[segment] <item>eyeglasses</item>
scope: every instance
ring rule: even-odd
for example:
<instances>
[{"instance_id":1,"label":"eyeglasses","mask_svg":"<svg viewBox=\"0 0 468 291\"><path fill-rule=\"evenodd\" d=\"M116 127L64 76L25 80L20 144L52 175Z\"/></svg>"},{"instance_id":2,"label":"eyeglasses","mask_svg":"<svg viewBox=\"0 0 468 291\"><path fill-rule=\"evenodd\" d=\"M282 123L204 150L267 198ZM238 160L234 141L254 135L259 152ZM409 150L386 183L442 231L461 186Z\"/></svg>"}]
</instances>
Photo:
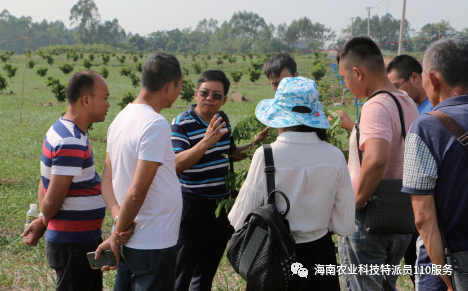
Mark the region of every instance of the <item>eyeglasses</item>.
<instances>
[{"instance_id":1,"label":"eyeglasses","mask_svg":"<svg viewBox=\"0 0 468 291\"><path fill-rule=\"evenodd\" d=\"M408 77L403 80L396 88L396 89L400 89L398 88L406 81L408 81L410 77L411 77L413 73L411 73Z\"/></svg>"},{"instance_id":2,"label":"eyeglasses","mask_svg":"<svg viewBox=\"0 0 468 291\"><path fill-rule=\"evenodd\" d=\"M226 97L222 95L217 93L211 93L212 98L215 100L222 100L223 97ZM210 92L204 91L197 91L199 96L202 96L200 97L206 98L210 96Z\"/></svg>"}]
</instances>

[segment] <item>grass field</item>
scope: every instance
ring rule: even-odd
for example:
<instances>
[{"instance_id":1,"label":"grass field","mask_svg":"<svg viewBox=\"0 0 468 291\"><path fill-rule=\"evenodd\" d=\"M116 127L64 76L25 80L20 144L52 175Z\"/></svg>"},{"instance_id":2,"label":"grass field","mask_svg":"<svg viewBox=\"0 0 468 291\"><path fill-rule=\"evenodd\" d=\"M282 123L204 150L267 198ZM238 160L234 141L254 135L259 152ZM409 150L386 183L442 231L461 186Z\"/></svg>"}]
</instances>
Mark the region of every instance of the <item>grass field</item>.
<instances>
[{"instance_id":1,"label":"grass field","mask_svg":"<svg viewBox=\"0 0 468 291\"><path fill-rule=\"evenodd\" d=\"M45 86L45 78L51 76L59 78L62 84L66 84L71 75L64 75L57 67L63 62L73 63L62 55L54 56L55 62L51 67L37 55L32 56L37 66L33 69L26 69L22 121L19 126L19 118L24 55L13 55L11 62L18 70L16 75L9 84L7 90L0 94L0 290L53 290L55 285L55 273L49 268L45 259L45 243L43 238L37 247L29 247L22 243L20 235L23 230L26 213L31 203L37 203L37 187L40 177L40 159L43 139L48 129L61 115L67 106L63 103L56 106L38 106L38 103L57 102L50 89ZM110 108L105 122L94 124L89 136L92 144L97 172L101 175L105 156L107 128L121 109L117 105L125 92L133 90L129 78L119 74L119 69L123 66L133 67L134 63L127 58L124 65L119 64L113 56L107 67L111 73L107 79L110 92ZM230 92L237 91L247 95L253 102L234 103L230 101L222 108L229 116L233 126L251 114L252 107L264 98L273 98L274 94L266 77L262 75L256 83L251 83L245 74L238 84L232 84ZM233 271L224 255L213 285L213 290L245 290L245 282ZM237 62L231 65L224 59L224 65L218 66L214 57L208 63L208 69L223 69L230 79L230 71L245 69L249 64L249 60L243 61L241 57L237 57ZM189 106L185 101L178 99L172 109L165 109L160 113L169 121L188 108L174 108L179 105ZM310 78L311 59L306 56L297 57L299 75ZM191 79L196 83L197 76L189 65L193 62L189 56L185 58L179 55L178 57L183 67L189 68ZM113 289L115 271L104 275L105 290ZM400 277L398 284L399 290L412 290L412 284L408 278ZM348 112L352 119L356 118L353 98L346 99L349 105L341 108ZM112 221L108 212L103 227L103 237L107 239ZM38 66L49 67L47 77L40 77L35 73ZM335 92L330 101L338 102L337 93L342 91L342 87L332 88ZM75 64L75 71L84 69L79 59ZM93 70L99 70L100 56L94 62ZM246 163L241 163L236 167L249 167ZM6 76L4 71L0 69L0 74Z\"/></svg>"}]
</instances>

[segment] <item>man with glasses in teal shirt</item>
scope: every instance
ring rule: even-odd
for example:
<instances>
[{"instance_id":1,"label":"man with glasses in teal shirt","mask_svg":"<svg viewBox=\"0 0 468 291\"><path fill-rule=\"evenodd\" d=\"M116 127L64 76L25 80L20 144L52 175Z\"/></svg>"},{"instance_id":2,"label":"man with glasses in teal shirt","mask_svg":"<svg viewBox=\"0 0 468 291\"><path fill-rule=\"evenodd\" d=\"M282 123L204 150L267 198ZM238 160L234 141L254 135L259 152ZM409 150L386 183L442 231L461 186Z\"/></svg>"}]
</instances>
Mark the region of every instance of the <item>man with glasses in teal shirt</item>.
<instances>
[{"instance_id":1,"label":"man with glasses in teal shirt","mask_svg":"<svg viewBox=\"0 0 468 291\"><path fill-rule=\"evenodd\" d=\"M172 132L171 140L175 154L176 171L180 181L183 197L183 205L182 216L177 247L176 291L187 291L189 287L193 291L210 291L217 268L233 231L225 211L221 211L217 219L215 214L219 201L231 197L231 191L226 185L225 178L228 173L229 159L224 155L229 154L235 157L235 161L240 161L247 157L244 151L253 145L263 142L268 137L268 127L256 135L255 140L244 146L236 146L230 128L229 121L222 118L218 111L226 103L230 82L222 71L216 70L208 70L201 74L197 82L197 90L194 97L197 103L174 119L171 126Z\"/></svg>"},{"instance_id":2,"label":"man with glasses in teal shirt","mask_svg":"<svg viewBox=\"0 0 468 291\"><path fill-rule=\"evenodd\" d=\"M422 85L422 80L421 75L423 70L421 65L414 57L407 55L401 55L394 58L389 64L387 68L387 76L397 89L407 92L416 104L420 115L427 112L432 111L432 106Z\"/></svg>"}]
</instances>

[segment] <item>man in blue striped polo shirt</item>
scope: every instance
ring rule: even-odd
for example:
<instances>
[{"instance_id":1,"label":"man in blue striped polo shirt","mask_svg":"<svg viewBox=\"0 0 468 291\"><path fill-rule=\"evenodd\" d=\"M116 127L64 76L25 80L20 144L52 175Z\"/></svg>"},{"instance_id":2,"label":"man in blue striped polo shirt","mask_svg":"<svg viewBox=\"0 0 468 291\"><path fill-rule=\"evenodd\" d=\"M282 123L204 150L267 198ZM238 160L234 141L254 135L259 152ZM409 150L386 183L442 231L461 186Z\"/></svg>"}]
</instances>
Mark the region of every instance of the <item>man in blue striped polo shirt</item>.
<instances>
[{"instance_id":1,"label":"man in blue striped polo shirt","mask_svg":"<svg viewBox=\"0 0 468 291\"><path fill-rule=\"evenodd\" d=\"M219 217L215 218L215 211L219 200L229 197L232 189L227 189L225 179L228 172L229 159L223 155L232 154L239 161L247 157L244 151L253 145L260 143L268 137L268 127L261 131L250 144L237 147L227 125L228 121L221 118L217 111L226 103L230 82L222 71L212 70L203 72L198 79L195 97L197 104L174 119L171 126L172 132L172 143L175 153L176 169L181 185L184 204L178 242L176 291L187 291L190 285L190 290L210 291L216 271L232 232L226 213L222 210Z\"/></svg>"}]
</instances>

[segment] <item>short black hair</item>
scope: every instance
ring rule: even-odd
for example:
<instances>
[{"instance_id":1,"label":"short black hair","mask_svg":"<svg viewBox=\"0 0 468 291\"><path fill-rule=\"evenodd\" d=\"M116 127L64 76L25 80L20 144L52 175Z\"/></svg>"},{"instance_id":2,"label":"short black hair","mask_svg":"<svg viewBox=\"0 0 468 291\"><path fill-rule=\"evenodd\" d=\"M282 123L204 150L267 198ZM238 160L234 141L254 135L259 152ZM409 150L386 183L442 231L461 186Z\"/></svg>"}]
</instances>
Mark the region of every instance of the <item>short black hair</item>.
<instances>
[{"instance_id":1,"label":"short black hair","mask_svg":"<svg viewBox=\"0 0 468 291\"><path fill-rule=\"evenodd\" d=\"M197 81L197 90L199 89L201 84L208 81L219 81L223 83L224 89L224 96L227 96L230 86L230 82L223 71L219 70L207 70L200 75Z\"/></svg>"},{"instance_id":2,"label":"short black hair","mask_svg":"<svg viewBox=\"0 0 468 291\"><path fill-rule=\"evenodd\" d=\"M174 82L177 87L182 76L180 64L176 57L171 54L162 52L155 52L147 58L143 65L142 72L142 87L152 92L156 92L160 90L169 82Z\"/></svg>"},{"instance_id":3,"label":"short black hair","mask_svg":"<svg viewBox=\"0 0 468 291\"><path fill-rule=\"evenodd\" d=\"M263 73L269 78L276 78L280 76L284 68L288 68L293 77L297 71L297 65L293 57L291 57L287 52L281 52L270 57L264 64Z\"/></svg>"},{"instance_id":4,"label":"short black hair","mask_svg":"<svg viewBox=\"0 0 468 291\"><path fill-rule=\"evenodd\" d=\"M422 73L423 69L421 65L417 59L409 55L399 55L394 58L388 65L387 70L387 74L393 71L395 72L397 78L401 78L405 79L412 75L413 71L419 75L423 74Z\"/></svg>"},{"instance_id":5,"label":"short black hair","mask_svg":"<svg viewBox=\"0 0 468 291\"><path fill-rule=\"evenodd\" d=\"M468 87L468 40L457 37L450 38L445 38L432 43L426 50L423 61L424 70L433 70L437 71L445 82L452 87L459 86Z\"/></svg>"},{"instance_id":6,"label":"short black hair","mask_svg":"<svg viewBox=\"0 0 468 291\"><path fill-rule=\"evenodd\" d=\"M347 41L343 46L338 52L336 59L339 65L341 60L346 59L351 62L351 66L361 66L376 72L380 71L385 73L385 66L382 54L378 46L372 39L367 36L356 36Z\"/></svg>"},{"instance_id":7,"label":"short black hair","mask_svg":"<svg viewBox=\"0 0 468 291\"><path fill-rule=\"evenodd\" d=\"M91 70L87 70L83 71L79 71L73 74L68 83L66 91L66 97L69 104L73 104L77 102L81 96L88 94L92 97L94 97L94 89L95 81L94 77L99 74Z\"/></svg>"}]
</instances>

